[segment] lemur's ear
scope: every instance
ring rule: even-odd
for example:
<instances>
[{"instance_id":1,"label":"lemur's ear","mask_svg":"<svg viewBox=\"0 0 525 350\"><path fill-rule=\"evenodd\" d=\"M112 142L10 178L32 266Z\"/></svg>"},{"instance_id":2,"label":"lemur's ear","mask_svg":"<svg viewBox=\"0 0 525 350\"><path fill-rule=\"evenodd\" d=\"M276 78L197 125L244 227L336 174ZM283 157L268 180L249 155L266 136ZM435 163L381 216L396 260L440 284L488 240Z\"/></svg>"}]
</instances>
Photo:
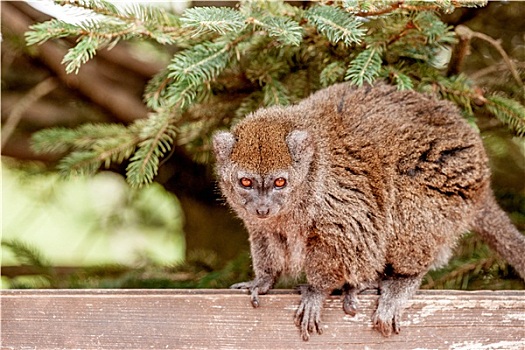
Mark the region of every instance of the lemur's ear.
<instances>
[{"instance_id":1,"label":"lemur's ear","mask_svg":"<svg viewBox=\"0 0 525 350\"><path fill-rule=\"evenodd\" d=\"M298 130L294 130L287 135L286 140L292 159L296 162L305 162L309 163L312 159L314 151L310 136L307 131Z\"/></svg>"},{"instance_id":2,"label":"lemur's ear","mask_svg":"<svg viewBox=\"0 0 525 350\"><path fill-rule=\"evenodd\" d=\"M233 135L229 132L224 131L220 131L213 135L213 147L216 158L218 162L224 162L230 159L231 154L235 143L235 139Z\"/></svg>"}]
</instances>

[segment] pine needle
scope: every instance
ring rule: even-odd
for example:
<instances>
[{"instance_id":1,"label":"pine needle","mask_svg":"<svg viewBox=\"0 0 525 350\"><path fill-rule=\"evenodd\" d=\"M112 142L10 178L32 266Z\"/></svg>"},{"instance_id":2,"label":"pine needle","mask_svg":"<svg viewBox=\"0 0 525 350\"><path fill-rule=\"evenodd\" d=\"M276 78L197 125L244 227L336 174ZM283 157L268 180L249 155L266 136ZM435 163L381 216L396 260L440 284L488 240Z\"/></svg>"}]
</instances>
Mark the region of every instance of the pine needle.
<instances>
[{"instance_id":1,"label":"pine needle","mask_svg":"<svg viewBox=\"0 0 525 350\"><path fill-rule=\"evenodd\" d=\"M365 82L372 84L379 74L381 69L382 62L381 55L381 50L377 47L370 47L359 54L351 63L346 73L345 79L358 86L362 86Z\"/></svg>"},{"instance_id":2,"label":"pine needle","mask_svg":"<svg viewBox=\"0 0 525 350\"><path fill-rule=\"evenodd\" d=\"M358 21L355 17L339 8L331 6L318 6L316 7L312 7L306 11L305 16L312 24L316 26L317 30L325 36L333 43L336 44L341 41L347 46L360 43L365 33L365 29L361 28L362 22Z\"/></svg>"},{"instance_id":3,"label":"pine needle","mask_svg":"<svg viewBox=\"0 0 525 350\"><path fill-rule=\"evenodd\" d=\"M224 35L231 32L238 33L242 31L246 26L245 18L240 12L229 8L221 7L200 7L187 9L181 19L182 26L185 28L190 28L194 29L196 34L201 34L209 31Z\"/></svg>"},{"instance_id":4,"label":"pine needle","mask_svg":"<svg viewBox=\"0 0 525 350\"><path fill-rule=\"evenodd\" d=\"M505 124L518 136L525 136L525 107L518 102L498 95L494 95L487 98L487 101L485 105L488 110L501 121Z\"/></svg>"},{"instance_id":5,"label":"pine needle","mask_svg":"<svg viewBox=\"0 0 525 350\"><path fill-rule=\"evenodd\" d=\"M10 249L21 265L27 265L40 268L47 269L51 264L36 248L20 240L12 239L14 240L2 240L1 245L6 248Z\"/></svg>"},{"instance_id":6,"label":"pine needle","mask_svg":"<svg viewBox=\"0 0 525 350\"><path fill-rule=\"evenodd\" d=\"M141 137L144 141L139 144L137 150L132 157L127 168L127 179L131 186L136 187L140 187L153 181L153 179L157 174L161 157L168 153L171 149L176 136L176 131L173 125L174 117L171 113L166 111L163 113L152 114L148 119L147 123L145 124L141 133Z\"/></svg>"}]
</instances>

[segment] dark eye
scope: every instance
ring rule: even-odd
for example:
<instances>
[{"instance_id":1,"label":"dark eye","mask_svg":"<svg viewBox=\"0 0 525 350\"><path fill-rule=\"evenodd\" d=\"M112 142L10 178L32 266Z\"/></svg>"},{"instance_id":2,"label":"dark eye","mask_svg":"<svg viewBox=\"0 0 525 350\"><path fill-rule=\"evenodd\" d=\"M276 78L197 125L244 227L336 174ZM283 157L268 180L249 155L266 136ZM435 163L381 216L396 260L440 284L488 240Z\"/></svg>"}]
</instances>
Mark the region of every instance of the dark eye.
<instances>
[{"instance_id":1,"label":"dark eye","mask_svg":"<svg viewBox=\"0 0 525 350\"><path fill-rule=\"evenodd\" d=\"M240 183L242 187L248 188L252 187L253 182L252 181L252 180L244 177L240 179Z\"/></svg>"},{"instance_id":2,"label":"dark eye","mask_svg":"<svg viewBox=\"0 0 525 350\"><path fill-rule=\"evenodd\" d=\"M287 183L285 178L280 177L274 180L274 186L277 188L282 188L287 185L285 184Z\"/></svg>"}]
</instances>

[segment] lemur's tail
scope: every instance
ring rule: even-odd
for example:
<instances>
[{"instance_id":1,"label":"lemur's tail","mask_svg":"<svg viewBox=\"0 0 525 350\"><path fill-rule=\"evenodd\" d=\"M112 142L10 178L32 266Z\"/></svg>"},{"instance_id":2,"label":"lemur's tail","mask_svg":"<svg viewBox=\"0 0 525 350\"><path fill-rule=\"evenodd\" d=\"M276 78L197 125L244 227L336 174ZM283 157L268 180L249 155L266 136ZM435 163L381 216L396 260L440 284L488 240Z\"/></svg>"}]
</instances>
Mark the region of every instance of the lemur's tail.
<instances>
[{"instance_id":1,"label":"lemur's tail","mask_svg":"<svg viewBox=\"0 0 525 350\"><path fill-rule=\"evenodd\" d=\"M480 209L476 216L473 228L498 254L514 267L521 277L525 280L525 235L519 232L515 226L511 222L506 213L500 208L491 193Z\"/></svg>"}]
</instances>

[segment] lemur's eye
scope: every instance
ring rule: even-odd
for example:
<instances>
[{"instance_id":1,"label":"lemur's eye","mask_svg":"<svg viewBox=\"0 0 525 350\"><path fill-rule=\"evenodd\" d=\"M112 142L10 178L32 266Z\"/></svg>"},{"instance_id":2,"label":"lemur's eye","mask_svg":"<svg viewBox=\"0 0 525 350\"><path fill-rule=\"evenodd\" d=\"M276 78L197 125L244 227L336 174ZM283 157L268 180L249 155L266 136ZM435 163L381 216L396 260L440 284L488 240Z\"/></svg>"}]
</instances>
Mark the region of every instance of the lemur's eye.
<instances>
[{"instance_id":1,"label":"lemur's eye","mask_svg":"<svg viewBox=\"0 0 525 350\"><path fill-rule=\"evenodd\" d=\"M275 178L274 185L277 188L284 188L282 187L286 186L286 179L282 177L280 177L276 179Z\"/></svg>"},{"instance_id":2,"label":"lemur's eye","mask_svg":"<svg viewBox=\"0 0 525 350\"><path fill-rule=\"evenodd\" d=\"M248 188L252 187L253 181L249 179L244 177L240 179L240 183L242 187Z\"/></svg>"}]
</instances>

